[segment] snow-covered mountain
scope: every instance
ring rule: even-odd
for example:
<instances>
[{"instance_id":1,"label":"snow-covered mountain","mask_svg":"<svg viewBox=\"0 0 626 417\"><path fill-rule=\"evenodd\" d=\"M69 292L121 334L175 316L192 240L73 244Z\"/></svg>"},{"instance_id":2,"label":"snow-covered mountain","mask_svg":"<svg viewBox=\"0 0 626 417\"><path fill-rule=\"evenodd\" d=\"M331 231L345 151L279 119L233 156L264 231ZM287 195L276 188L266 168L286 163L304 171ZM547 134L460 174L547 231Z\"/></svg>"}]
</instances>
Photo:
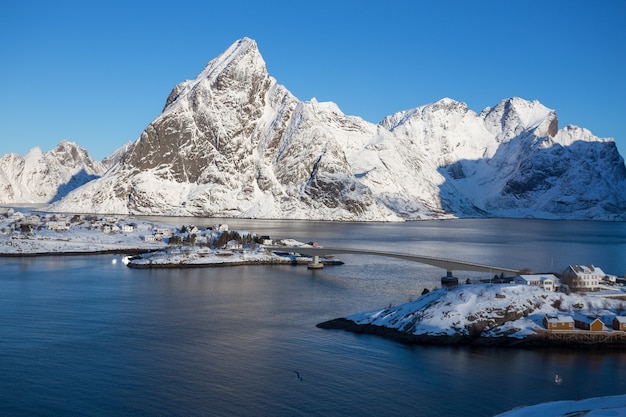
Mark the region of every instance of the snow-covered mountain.
<instances>
[{"instance_id":1,"label":"snow-covered mountain","mask_svg":"<svg viewBox=\"0 0 626 417\"><path fill-rule=\"evenodd\" d=\"M269 75L255 42L247 37L232 44L224 53L210 62L196 78L178 84L167 98L164 110L146 129L117 164L99 179L89 182L49 207L51 211L265 218L349 220L389 220L481 216L572 218L626 220L626 167L612 139L598 139L588 131L571 126L559 131L556 113L537 102L530 102L517 98L507 99L477 115L464 104L448 99L388 116L378 125L344 113L333 103L299 100Z\"/></svg>"},{"instance_id":2,"label":"snow-covered mountain","mask_svg":"<svg viewBox=\"0 0 626 417\"><path fill-rule=\"evenodd\" d=\"M76 188L102 175L107 169L118 161L120 153L114 154L101 162L93 160L85 149L72 142L62 141L52 150L44 153L39 147L32 148L24 157L13 153L4 155L0 159L0 203L4 204L27 203L48 203L62 197Z\"/></svg>"}]
</instances>

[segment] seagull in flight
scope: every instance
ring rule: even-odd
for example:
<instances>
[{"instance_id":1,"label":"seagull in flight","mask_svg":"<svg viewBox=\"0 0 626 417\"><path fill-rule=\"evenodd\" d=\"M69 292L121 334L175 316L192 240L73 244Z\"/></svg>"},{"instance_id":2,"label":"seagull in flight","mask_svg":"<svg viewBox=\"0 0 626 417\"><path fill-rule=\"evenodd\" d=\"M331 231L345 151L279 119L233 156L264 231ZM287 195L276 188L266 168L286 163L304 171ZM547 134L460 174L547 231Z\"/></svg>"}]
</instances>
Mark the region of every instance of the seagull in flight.
<instances>
[{"instance_id":1,"label":"seagull in flight","mask_svg":"<svg viewBox=\"0 0 626 417\"><path fill-rule=\"evenodd\" d=\"M296 380L301 381L304 379L301 377L299 372L294 370L293 372L296 374Z\"/></svg>"}]
</instances>

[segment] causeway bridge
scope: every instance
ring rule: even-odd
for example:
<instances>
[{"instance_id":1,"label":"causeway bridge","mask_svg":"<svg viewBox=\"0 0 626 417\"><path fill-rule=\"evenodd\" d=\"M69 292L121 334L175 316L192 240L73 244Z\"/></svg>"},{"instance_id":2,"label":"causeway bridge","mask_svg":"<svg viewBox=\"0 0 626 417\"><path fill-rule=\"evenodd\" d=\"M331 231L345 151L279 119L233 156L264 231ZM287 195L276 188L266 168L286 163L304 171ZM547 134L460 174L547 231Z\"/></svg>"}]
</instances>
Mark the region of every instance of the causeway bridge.
<instances>
[{"instance_id":1,"label":"causeway bridge","mask_svg":"<svg viewBox=\"0 0 626 417\"><path fill-rule=\"evenodd\" d=\"M424 256L412 255L399 253L380 251L343 248L286 246L267 246L268 250L292 253L298 253L302 255L314 257L313 264L319 264L319 257L324 256L340 254L350 254L365 255L382 256L416 262L441 268L446 270L449 276L454 271L465 271L486 272L500 274L500 273L516 275L521 274L520 270L456 260Z\"/></svg>"}]
</instances>

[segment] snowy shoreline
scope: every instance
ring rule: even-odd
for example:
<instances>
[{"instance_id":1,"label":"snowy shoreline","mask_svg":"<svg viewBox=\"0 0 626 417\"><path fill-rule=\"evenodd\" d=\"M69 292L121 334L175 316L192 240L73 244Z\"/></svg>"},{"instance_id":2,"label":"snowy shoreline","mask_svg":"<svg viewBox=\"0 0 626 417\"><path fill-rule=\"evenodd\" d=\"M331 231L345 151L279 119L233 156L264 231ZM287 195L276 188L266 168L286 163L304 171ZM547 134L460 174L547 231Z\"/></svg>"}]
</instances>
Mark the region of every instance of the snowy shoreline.
<instances>
[{"instance_id":1,"label":"snowy shoreline","mask_svg":"<svg viewBox=\"0 0 626 417\"><path fill-rule=\"evenodd\" d=\"M281 246L308 246L308 244L289 239L273 243L269 237L260 237L250 231L229 231L227 224L218 224L202 229L192 225L177 226L121 216L72 215L43 213L33 213L30 209L18 210L11 208L0 208L0 257L71 256L112 254L126 255L123 263L132 268L176 268L287 264L309 264L313 258L287 253L279 253L265 249L264 243ZM325 265L342 263L333 259L319 259Z\"/></svg>"},{"instance_id":2,"label":"snowy shoreline","mask_svg":"<svg viewBox=\"0 0 626 417\"><path fill-rule=\"evenodd\" d=\"M452 335L443 335L411 334L383 326L368 324L358 324L351 320L344 318L338 318L317 324L316 327L323 329L348 331L357 334L364 334L380 336L403 344L410 345L453 346L511 347L524 348L535 348L552 347L578 349L596 349L600 348L609 350L614 349L622 350L626 344L626 336L621 343L605 343L597 341L585 343L564 342L546 338L538 334L530 335L520 339L503 336L494 337L482 336L475 337L460 334Z\"/></svg>"},{"instance_id":3,"label":"snowy shoreline","mask_svg":"<svg viewBox=\"0 0 626 417\"><path fill-rule=\"evenodd\" d=\"M570 330L548 330L545 326L546 317L567 316L577 322L591 318L610 324L616 317L621 319L626 309L626 303L623 299L578 293L565 294L547 291L537 287L515 284L468 284L449 288L440 288L423 295L414 301L396 306L351 315L316 324L318 328L343 330L357 333L377 335L406 344L535 347L553 346L579 348L598 347L609 349L615 347L623 348L626 344L626 331L609 329L609 324L603 324L601 331L585 330L577 327Z\"/></svg>"},{"instance_id":4,"label":"snowy shoreline","mask_svg":"<svg viewBox=\"0 0 626 417\"><path fill-rule=\"evenodd\" d=\"M145 258L137 257L131 258L127 265L128 267L136 269L167 268L191 268L214 267L229 267L255 265L307 265L312 262L312 259L307 257L291 257L281 256L274 254L268 254L257 256L251 256L250 252L246 253L229 255L225 257L213 254L211 257L199 259L193 259L189 257L176 261L167 257L163 259L152 260L150 255L159 256L163 251L159 251L148 254L139 254L148 256ZM341 265L342 261L332 260L320 260L325 265Z\"/></svg>"},{"instance_id":5,"label":"snowy shoreline","mask_svg":"<svg viewBox=\"0 0 626 417\"><path fill-rule=\"evenodd\" d=\"M104 255L110 254L123 255L136 255L153 251L156 249L132 248L125 249L123 248L116 249L103 249L84 251L80 251L40 252L6 253L0 253L0 257L34 257L57 256L81 256Z\"/></svg>"},{"instance_id":6,"label":"snowy shoreline","mask_svg":"<svg viewBox=\"0 0 626 417\"><path fill-rule=\"evenodd\" d=\"M494 417L532 417L536 416L553 417L571 417L575 416L598 417L605 416L622 417L626 416L626 395L615 395L617 396L596 397L579 400L574 400L554 401L528 406L519 407L509 411L499 414Z\"/></svg>"}]
</instances>

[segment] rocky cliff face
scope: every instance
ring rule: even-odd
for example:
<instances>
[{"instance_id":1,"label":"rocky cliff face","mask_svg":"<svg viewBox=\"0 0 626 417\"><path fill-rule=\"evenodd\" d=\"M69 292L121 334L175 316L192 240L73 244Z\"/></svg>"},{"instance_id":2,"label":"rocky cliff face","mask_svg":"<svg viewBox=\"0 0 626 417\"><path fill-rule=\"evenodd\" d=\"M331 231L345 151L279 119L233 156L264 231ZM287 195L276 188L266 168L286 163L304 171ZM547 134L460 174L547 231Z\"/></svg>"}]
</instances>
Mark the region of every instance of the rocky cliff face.
<instances>
[{"instance_id":1,"label":"rocky cliff face","mask_svg":"<svg viewBox=\"0 0 626 417\"><path fill-rule=\"evenodd\" d=\"M505 100L477 115L464 104L448 99L389 116L377 125L342 113L335 104L299 100L269 75L254 40L245 38L231 45L223 54L211 61L194 80L185 81L173 88L164 109L108 174L83 186L49 208L55 211L269 218L348 220L390 220L476 216L491 216L623 219L626 211L626 167L612 140L595 138L589 131L571 126L559 131L555 112L538 103L516 98Z\"/></svg>"},{"instance_id":2,"label":"rocky cliff face","mask_svg":"<svg viewBox=\"0 0 626 417\"><path fill-rule=\"evenodd\" d=\"M118 162L114 158L101 162L94 161L85 150L74 143L67 141L63 141L52 150L45 153L39 148L32 148L24 158L16 154L8 154L0 158L0 203L6 204L25 203L48 203L62 197L74 189L102 175L113 163Z\"/></svg>"}]
</instances>

